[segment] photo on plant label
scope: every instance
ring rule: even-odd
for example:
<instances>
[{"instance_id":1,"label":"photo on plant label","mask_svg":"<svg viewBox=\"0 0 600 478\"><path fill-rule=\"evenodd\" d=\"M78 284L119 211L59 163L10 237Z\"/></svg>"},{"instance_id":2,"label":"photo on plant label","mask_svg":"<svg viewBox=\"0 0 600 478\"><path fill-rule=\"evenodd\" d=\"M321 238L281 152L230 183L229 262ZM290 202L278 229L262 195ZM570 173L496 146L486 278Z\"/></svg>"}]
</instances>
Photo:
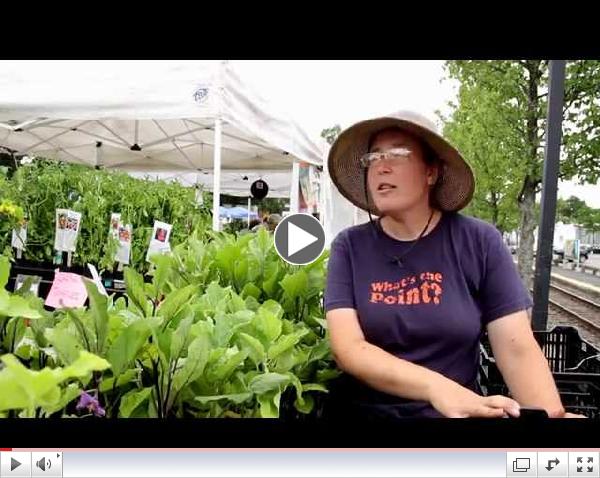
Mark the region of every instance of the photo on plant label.
<instances>
[{"instance_id":1,"label":"photo on plant label","mask_svg":"<svg viewBox=\"0 0 600 478\"><path fill-rule=\"evenodd\" d=\"M74 231L76 231L78 226L78 221L76 218L72 217L68 217L67 222L67 229Z\"/></svg>"},{"instance_id":2,"label":"photo on plant label","mask_svg":"<svg viewBox=\"0 0 600 478\"><path fill-rule=\"evenodd\" d=\"M155 240L159 241L160 242L165 242L167 237L167 230L162 228L157 228L155 236Z\"/></svg>"},{"instance_id":3,"label":"photo on plant label","mask_svg":"<svg viewBox=\"0 0 600 478\"><path fill-rule=\"evenodd\" d=\"M119 226L119 240L123 242L129 242L131 238L129 229L127 227L123 226Z\"/></svg>"},{"instance_id":4,"label":"photo on plant label","mask_svg":"<svg viewBox=\"0 0 600 478\"><path fill-rule=\"evenodd\" d=\"M66 229L68 228L68 224L67 215L63 213L62 212L59 216L58 221L58 228L62 230Z\"/></svg>"}]
</instances>

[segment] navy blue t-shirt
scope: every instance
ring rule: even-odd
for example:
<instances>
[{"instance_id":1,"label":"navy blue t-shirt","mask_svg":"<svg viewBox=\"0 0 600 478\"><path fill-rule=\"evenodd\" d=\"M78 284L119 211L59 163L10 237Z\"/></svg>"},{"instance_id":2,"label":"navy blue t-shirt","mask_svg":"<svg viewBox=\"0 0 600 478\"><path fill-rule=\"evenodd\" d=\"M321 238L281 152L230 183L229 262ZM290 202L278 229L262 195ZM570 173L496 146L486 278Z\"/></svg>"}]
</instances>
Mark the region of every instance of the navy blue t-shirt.
<instances>
[{"instance_id":1,"label":"navy blue t-shirt","mask_svg":"<svg viewBox=\"0 0 600 478\"><path fill-rule=\"evenodd\" d=\"M479 355L479 341L484 328L489 322L509 314L532 307L532 301L518 273L510 252L503 242L500 232L493 226L483 221L456 213L444 213L435 228L418 242L399 265L395 258L402 255L415 243L396 240L385 233L380 226L369 223L349 228L339 233L331 245L324 309L352 308L356 310L361 327L367 341L398 357L440 373L466 387L475 390ZM376 407L380 413L396 416L440 416L429 403L412 401L377 391L352 378L348 399L360 405Z\"/></svg>"}]
</instances>

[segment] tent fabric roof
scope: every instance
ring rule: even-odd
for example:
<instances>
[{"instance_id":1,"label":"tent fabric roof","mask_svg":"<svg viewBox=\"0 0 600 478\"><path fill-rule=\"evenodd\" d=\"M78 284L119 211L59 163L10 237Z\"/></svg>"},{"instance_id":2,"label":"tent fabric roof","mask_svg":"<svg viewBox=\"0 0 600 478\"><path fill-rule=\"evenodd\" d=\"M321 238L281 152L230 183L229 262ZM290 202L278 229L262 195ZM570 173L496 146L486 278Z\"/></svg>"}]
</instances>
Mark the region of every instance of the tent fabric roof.
<instances>
[{"instance_id":1,"label":"tent fabric roof","mask_svg":"<svg viewBox=\"0 0 600 478\"><path fill-rule=\"evenodd\" d=\"M223 119L222 152L222 170L227 171L290 171L294 159L321 166L324 148L320 139L313 140L291 119L276 109L244 84L229 62L213 61L174 62L170 61L0 61L0 145L22 154L42 156L60 160L129 171L160 172L212 171L215 119Z\"/></svg>"}]
</instances>

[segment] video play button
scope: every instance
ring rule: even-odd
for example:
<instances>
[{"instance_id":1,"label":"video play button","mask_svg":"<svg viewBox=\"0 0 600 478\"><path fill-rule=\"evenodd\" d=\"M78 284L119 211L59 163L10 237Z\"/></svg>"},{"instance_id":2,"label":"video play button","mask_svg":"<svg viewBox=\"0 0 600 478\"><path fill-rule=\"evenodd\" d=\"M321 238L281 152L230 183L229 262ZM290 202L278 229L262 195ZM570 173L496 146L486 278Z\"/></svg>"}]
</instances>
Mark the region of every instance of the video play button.
<instances>
[{"instance_id":1,"label":"video play button","mask_svg":"<svg viewBox=\"0 0 600 478\"><path fill-rule=\"evenodd\" d=\"M32 476L31 469L31 452L0 452L0 475L2 478L7 477L15 478L26 477L28 478Z\"/></svg>"},{"instance_id":2,"label":"video play button","mask_svg":"<svg viewBox=\"0 0 600 478\"><path fill-rule=\"evenodd\" d=\"M281 258L287 262L294 265L306 265L312 263L322 254L325 244L325 236L323 228L319 221L310 214L298 213L286 217L280 222L276 228L274 237L275 247Z\"/></svg>"}]
</instances>

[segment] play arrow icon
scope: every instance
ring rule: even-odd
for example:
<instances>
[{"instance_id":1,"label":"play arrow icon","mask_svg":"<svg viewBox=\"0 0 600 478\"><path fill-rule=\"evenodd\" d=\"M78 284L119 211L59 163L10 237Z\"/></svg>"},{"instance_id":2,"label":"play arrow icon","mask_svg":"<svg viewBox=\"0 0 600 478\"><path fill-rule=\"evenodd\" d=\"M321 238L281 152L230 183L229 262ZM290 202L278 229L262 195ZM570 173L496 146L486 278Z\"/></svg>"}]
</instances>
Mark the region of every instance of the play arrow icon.
<instances>
[{"instance_id":1,"label":"play arrow icon","mask_svg":"<svg viewBox=\"0 0 600 478\"><path fill-rule=\"evenodd\" d=\"M316 242L318 239L317 237L307 232L303 229L294 225L291 221L288 224L288 257L294 255L299 251L303 249Z\"/></svg>"},{"instance_id":2,"label":"play arrow icon","mask_svg":"<svg viewBox=\"0 0 600 478\"><path fill-rule=\"evenodd\" d=\"M287 216L279 223L275 230L274 239L275 248L279 256L285 261L294 265L306 265L312 263L320 257L325 247L325 233L323 227L318 220L310 214L300 213Z\"/></svg>"},{"instance_id":3,"label":"play arrow icon","mask_svg":"<svg viewBox=\"0 0 600 478\"><path fill-rule=\"evenodd\" d=\"M13 471L20 466L23 464L11 457L11 464L10 469L11 473Z\"/></svg>"},{"instance_id":4,"label":"play arrow icon","mask_svg":"<svg viewBox=\"0 0 600 478\"><path fill-rule=\"evenodd\" d=\"M545 468L549 471L550 471L556 467L561 462L556 458L553 460L548 460L548 464ZM555 465L552 465L553 464Z\"/></svg>"}]
</instances>

